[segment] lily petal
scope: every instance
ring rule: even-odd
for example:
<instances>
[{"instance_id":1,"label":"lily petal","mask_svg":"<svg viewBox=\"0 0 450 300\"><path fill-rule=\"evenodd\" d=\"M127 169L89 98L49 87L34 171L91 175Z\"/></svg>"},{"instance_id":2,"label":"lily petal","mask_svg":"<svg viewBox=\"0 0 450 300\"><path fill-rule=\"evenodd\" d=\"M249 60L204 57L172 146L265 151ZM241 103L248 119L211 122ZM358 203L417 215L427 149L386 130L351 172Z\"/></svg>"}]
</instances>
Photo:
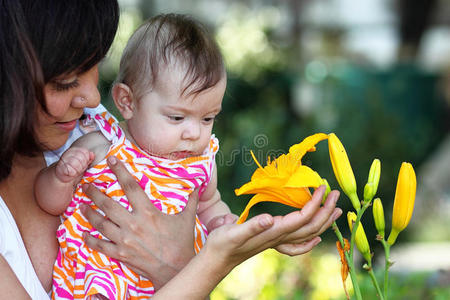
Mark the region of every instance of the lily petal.
<instances>
[{"instance_id":1,"label":"lily petal","mask_svg":"<svg viewBox=\"0 0 450 300\"><path fill-rule=\"evenodd\" d=\"M291 188L298 187L312 187L316 188L323 184L323 181L319 174L310 168L306 166L303 165L298 167L296 171L289 179L284 186L285 187L293 187Z\"/></svg>"},{"instance_id":2,"label":"lily petal","mask_svg":"<svg viewBox=\"0 0 450 300\"><path fill-rule=\"evenodd\" d=\"M282 203L284 202L280 201L281 199L268 195L264 194L255 194L257 195L253 196L241 214L236 224L240 224L244 222L247 218L251 207L260 202L273 202Z\"/></svg>"},{"instance_id":3,"label":"lily petal","mask_svg":"<svg viewBox=\"0 0 450 300\"><path fill-rule=\"evenodd\" d=\"M269 190L263 190L255 195L249 202L239 218L238 223L239 224L245 221L248 215L250 208L257 203L265 201L281 203L282 204L301 209L312 197L309 189L305 188L285 188L284 191L287 194L283 195L277 194Z\"/></svg>"},{"instance_id":4,"label":"lily petal","mask_svg":"<svg viewBox=\"0 0 450 300\"><path fill-rule=\"evenodd\" d=\"M289 153L293 155L296 159L301 160L306 153L307 152L311 152L316 150L315 145L319 142L328 138L328 135L323 133L318 133L313 135L312 135L305 138L301 143L291 146L289 150Z\"/></svg>"},{"instance_id":5,"label":"lily petal","mask_svg":"<svg viewBox=\"0 0 450 300\"><path fill-rule=\"evenodd\" d=\"M281 189L281 187L285 185L286 179L282 178L263 177L256 179L252 179L252 181L248 182L238 189L235 190L235 194L238 196L244 194L254 194L262 192L269 188L272 189Z\"/></svg>"}]
</instances>

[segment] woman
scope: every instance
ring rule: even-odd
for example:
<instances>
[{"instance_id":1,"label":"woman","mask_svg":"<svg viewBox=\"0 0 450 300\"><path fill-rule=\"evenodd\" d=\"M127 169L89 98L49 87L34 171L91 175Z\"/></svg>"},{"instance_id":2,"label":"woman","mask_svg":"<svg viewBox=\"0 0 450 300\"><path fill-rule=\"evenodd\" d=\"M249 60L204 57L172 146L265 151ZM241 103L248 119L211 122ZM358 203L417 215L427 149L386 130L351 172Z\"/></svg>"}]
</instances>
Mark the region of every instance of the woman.
<instances>
[{"instance_id":1,"label":"woman","mask_svg":"<svg viewBox=\"0 0 450 300\"><path fill-rule=\"evenodd\" d=\"M116 0L70 0L63 1L41 0L0 0L0 143L2 147L0 161L0 271L2 275L0 290L2 297L14 299L46 299L51 288L52 268L57 250L55 232L60 223L59 218L47 214L40 209L34 198L33 183L38 172L57 157L80 133L77 127L78 119L85 109L99 109L100 96L97 89L98 77L98 64L110 47L117 28L118 8ZM192 199L182 214L174 216L164 215L151 205L144 193L119 161L109 158L110 167L116 174L134 209L132 213L123 213L123 208L91 186L84 187L86 192L107 215L108 220L86 207L84 212L92 224L112 242L98 240L91 236L84 236L88 246L124 262L135 271L151 279L157 291L154 299L203 299L231 269L246 259L268 248L275 248L284 254L295 255L307 252L320 241L319 236L342 212L334 207L338 197L338 192L332 192L324 206L320 208L323 187L317 190L312 201L300 212L292 213L284 217L273 217L267 214L258 216L240 225L225 225L214 230L200 253L193 258L193 247L193 238L188 238L193 229L197 198ZM186 226L186 219L192 223L191 227Z\"/></svg>"}]
</instances>

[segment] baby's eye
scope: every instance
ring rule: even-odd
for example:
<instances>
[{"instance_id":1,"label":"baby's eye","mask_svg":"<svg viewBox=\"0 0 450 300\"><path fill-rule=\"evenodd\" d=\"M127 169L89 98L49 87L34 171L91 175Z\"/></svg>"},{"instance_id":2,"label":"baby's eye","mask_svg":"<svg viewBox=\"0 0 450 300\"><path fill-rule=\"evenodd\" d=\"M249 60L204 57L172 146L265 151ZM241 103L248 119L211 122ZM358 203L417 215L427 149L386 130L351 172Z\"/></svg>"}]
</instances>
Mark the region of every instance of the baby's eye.
<instances>
[{"instance_id":1,"label":"baby's eye","mask_svg":"<svg viewBox=\"0 0 450 300\"><path fill-rule=\"evenodd\" d=\"M208 118L203 118L203 121L206 123L210 123L214 121L215 117L206 117Z\"/></svg>"},{"instance_id":2,"label":"baby's eye","mask_svg":"<svg viewBox=\"0 0 450 300\"><path fill-rule=\"evenodd\" d=\"M182 116L172 116L170 115L168 116L169 120L173 121L177 121L178 122L184 120L184 117Z\"/></svg>"}]
</instances>

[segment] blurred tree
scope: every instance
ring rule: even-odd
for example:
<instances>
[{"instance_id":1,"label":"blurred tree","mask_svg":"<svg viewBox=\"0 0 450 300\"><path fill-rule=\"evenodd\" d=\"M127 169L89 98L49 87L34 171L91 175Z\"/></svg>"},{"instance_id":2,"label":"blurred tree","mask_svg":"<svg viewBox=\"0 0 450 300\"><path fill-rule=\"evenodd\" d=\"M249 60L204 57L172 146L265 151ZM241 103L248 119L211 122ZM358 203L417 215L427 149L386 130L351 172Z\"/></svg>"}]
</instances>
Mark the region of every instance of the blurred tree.
<instances>
[{"instance_id":1,"label":"blurred tree","mask_svg":"<svg viewBox=\"0 0 450 300\"><path fill-rule=\"evenodd\" d=\"M407 60L413 60L416 58L420 45L424 33L430 24L432 14L437 2L436 0L417 0L413 1L403 0L398 0L399 28L400 44L398 54L398 58L400 61Z\"/></svg>"}]
</instances>

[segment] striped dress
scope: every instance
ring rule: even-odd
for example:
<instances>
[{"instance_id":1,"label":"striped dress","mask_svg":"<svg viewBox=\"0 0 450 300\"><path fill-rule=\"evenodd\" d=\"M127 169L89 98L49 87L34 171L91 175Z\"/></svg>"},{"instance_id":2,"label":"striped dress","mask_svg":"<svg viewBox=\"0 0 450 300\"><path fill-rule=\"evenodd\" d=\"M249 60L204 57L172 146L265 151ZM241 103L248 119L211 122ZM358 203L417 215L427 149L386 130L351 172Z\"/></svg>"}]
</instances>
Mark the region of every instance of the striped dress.
<instances>
[{"instance_id":1,"label":"striped dress","mask_svg":"<svg viewBox=\"0 0 450 300\"><path fill-rule=\"evenodd\" d=\"M77 187L72 200L62 217L64 221L57 231L57 236L60 246L58 255L54 266L52 299L94 299L93 295L101 294L110 299L147 299L155 293L151 281L140 276L120 262L88 248L82 238L82 234L85 230L95 237L106 239L96 229L91 226L79 210L79 205L84 202L103 214L83 192L80 186L85 183L91 183L104 193L131 211L130 205L114 174L108 167L106 161L107 157L113 155L122 161L144 190L154 205L163 212L169 214L176 214L182 211L185 206L189 196L195 188L199 188L199 195L203 192L210 180L215 155L218 150L218 141L212 134L209 146L201 156L182 159L173 161L167 159L149 156L126 138L116 119L108 112L92 116L104 135L112 144L105 159L87 170ZM197 217L194 231L195 239L194 243L196 254L204 244L207 234L207 230Z\"/></svg>"}]
</instances>

